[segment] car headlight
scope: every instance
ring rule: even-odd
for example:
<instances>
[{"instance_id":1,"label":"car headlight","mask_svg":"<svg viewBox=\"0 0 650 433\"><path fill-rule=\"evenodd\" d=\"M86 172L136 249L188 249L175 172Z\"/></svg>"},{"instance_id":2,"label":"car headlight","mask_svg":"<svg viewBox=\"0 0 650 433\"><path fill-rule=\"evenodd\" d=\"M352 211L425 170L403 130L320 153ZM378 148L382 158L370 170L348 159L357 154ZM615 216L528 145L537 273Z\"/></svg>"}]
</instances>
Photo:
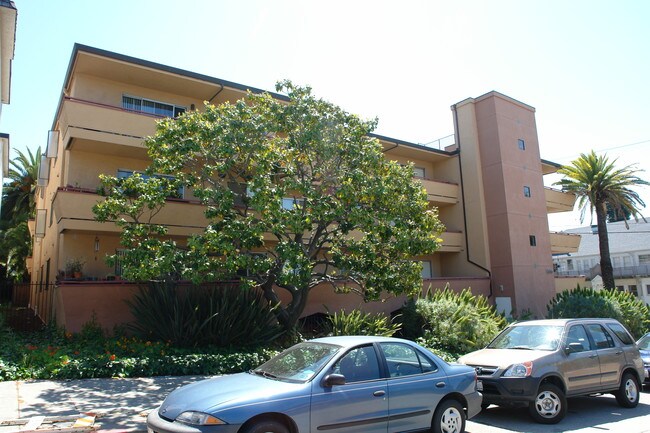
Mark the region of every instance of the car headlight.
<instances>
[{"instance_id":1,"label":"car headlight","mask_svg":"<svg viewBox=\"0 0 650 433\"><path fill-rule=\"evenodd\" d=\"M221 425L226 423L220 419L206 413L195 411L187 411L180 414L176 419L176 421L186 424L193 425L199 425L203 426L208 425Z\"/></svg>"},{"instance_id":2,"label":"car headlight","mask_svg":"<svg viewBox=\"0 0 650 433\"><path fill-rule=\"evenodd\" d=\"M529 377L532 373L533 363L530 361L521 363L515 364L511 366L507 369L503 375L505 377Z\"/></svg>"}]
</instances>

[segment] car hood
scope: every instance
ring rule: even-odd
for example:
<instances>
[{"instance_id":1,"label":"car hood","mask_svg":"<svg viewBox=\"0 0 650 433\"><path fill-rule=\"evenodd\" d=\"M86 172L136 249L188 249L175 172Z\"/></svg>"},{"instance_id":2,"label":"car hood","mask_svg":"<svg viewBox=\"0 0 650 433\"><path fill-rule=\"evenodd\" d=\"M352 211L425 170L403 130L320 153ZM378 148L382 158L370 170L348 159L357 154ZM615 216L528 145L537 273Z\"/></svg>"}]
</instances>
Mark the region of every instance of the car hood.
<instances>
[{"instance_id":1,"label":"car hood","mask_svg":"<svg viewBox=\"0 0 650 433\"><path fill-rule=\"evenodd\" d=\"M488 348L472 352L459 358L458 362L463 364L472 365L489 366L502 368L506 368L514 364L536 360L554 353L551 351L533 350L513 349L491 349Z\"/></svg>"},{"instance_id":2,"label":"car hood","mask_svg":"<svg viewBox=\"0 0 650 433\"><path fill-rule=\"evenodd\" d=\"M190 410L211 413L227 407L237 406L243 403L252 403L276 398L281 395L299 391L306 388L306 384L284 382L246 373L240 373L200 381L181 387L170 393L159 409L159 413L163 418L174 419L183 412Z\"/></svg>"}]
</instances>

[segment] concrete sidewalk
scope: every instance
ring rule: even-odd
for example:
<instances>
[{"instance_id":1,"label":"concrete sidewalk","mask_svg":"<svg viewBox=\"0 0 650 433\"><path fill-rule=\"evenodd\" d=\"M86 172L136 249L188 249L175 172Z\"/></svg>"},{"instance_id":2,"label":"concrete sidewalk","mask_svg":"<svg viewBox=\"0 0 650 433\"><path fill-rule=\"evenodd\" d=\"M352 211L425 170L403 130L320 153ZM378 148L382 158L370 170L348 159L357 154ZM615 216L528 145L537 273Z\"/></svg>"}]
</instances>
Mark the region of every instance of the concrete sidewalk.
<instances>
[{"instance_id":1,"label":"concrete sidewalk","mask_svg":"<svg viewBox=\"0 0 650 433\"><path fill-rule=\"evenodd\" d=\"M179 386L205 378L201 376L183 376L181 377L164 377L121 379L91 379L56 381L18 381L0 382L0 421L31 418L37 416L63 416L91 412L99 415L95 423L103 431L123 432L128 431L146 432L146 417L149 411L159 406L167 395ZM19 426L0 426L0 433L7 433L17 431Z\"/></svg>"}]
</instances>

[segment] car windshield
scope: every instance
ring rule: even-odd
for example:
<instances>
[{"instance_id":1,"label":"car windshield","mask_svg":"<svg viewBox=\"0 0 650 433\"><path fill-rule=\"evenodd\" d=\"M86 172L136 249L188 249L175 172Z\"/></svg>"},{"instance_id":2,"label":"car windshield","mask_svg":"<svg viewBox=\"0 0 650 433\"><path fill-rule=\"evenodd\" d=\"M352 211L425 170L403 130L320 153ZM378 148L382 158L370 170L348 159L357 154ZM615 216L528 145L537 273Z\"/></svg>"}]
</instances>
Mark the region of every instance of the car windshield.
<instances>
[{"instance_id":1,"label":"car windshield","mask_svg":"<svg viewBox=\"0 0 650 433\"><path fill-rule=\"evenodd\" d=\"M551 325L523 325L512 326L507 328L492 341L487 348L500 349L542 350L553 351L557 349L561 336L563 330L563 326Z\"/></svg>"},{"instance_id":2,"label":"car windshield","mask_svg":"<svg viewBox=\"0 0 650 433\"><path fill-rule=\"evenodd\" d=\"M650 334L645 334L637 343L638 348L642 350L650 350Z\"/></svg>"},{"instance_id":3,"label":"car windshield","mask_svg":"<svg viewBox=\"0 0 650 433\"><path fill-rule=\"evenodd\" d=\"M295 345L271 359L254 370L250 370L252 374L256 374L275 379L299 382L305 382L311 380L341 347L335 345L311 342L306 342Z\"/></svg>"}]
</instances>

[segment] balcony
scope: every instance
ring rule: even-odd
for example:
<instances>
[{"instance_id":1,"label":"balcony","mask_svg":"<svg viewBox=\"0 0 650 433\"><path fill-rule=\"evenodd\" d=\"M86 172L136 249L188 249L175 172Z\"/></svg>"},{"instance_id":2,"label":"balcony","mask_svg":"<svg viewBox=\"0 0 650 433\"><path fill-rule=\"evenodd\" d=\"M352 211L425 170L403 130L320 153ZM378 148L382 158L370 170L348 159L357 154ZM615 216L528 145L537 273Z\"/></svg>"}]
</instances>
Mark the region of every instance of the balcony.
<instances>
[{"instance_id":1,"label":"balcony","mask_svg":"<svg viewBox=\"0 0 650 433\"><path fill-rule=\"evenodd\" d=\"M551 188L545 187L545 197L546 201L547 211L549 213L565 212L572 211L577 198L574 194L565 192Z\"/></svg>"},{"instance_id":2,"label":"balcony","mask_svg":"<svg viewBox=\"0 0 650 433\"><path fill-rule=\"evenodd\" d=\"M443 241L441 247L437 252L461 252L463 249L464 241L463 232L454 232L446 231L441 234L440 237Z\"/></svg>"},{"instance_id":3,"label":"balcony","mask_svg":"<svg viewBox=\"0 0 650 433\"><path fill-rule=\"evenodd\" d=\"M155 134L156 120L161 117L127 110L117 107L69 97L65 97L62 104L59 127L63 136L63 143L67 143L72 138L77 138L100 142L113 143L137 147L143 147L143 138Z\"/></svg>"},{"instance_id":4,"label":"balcony","mask_svg":"<svg viewBox=\"0 0 650 433\"><path fill-rule=\"evenodd\" d=\"M581 236L577 234L571 234L556 232L550 232L551 252L553 254L559 254L574 253L578 251L580 244Z\"/></svg>"},{"instance_id":5,"label":"balcony","mask_svg":"<svg viewBox=\"0 0 650 433\"><path fill-rule=\"evenodd\" d=\"M66 187L58 189L54 201L54 211L57 218L59 233L67 230L118 233L122 230L114 223L103 223L95 221L92 207L103 198L99 195L87 189ZM153 223L167 226L169 235L176 236L188 236L203 230L206 224L204 216L204 207L200 204L183 200L169 200L161 211L152 219Z\"/></svg>"},{"instance_id":6,"label":"balcony","mask_svg":"<svg viewBox=\"0 0 650 433\"><path fill-rule=\"evenodd\" d=\"M459 185L454 183L432 180L424 178L416 178L420 180L427 193L428 200L436 205L441 206L456 204L459 202Z\"/></svg>"}]
</instances>

